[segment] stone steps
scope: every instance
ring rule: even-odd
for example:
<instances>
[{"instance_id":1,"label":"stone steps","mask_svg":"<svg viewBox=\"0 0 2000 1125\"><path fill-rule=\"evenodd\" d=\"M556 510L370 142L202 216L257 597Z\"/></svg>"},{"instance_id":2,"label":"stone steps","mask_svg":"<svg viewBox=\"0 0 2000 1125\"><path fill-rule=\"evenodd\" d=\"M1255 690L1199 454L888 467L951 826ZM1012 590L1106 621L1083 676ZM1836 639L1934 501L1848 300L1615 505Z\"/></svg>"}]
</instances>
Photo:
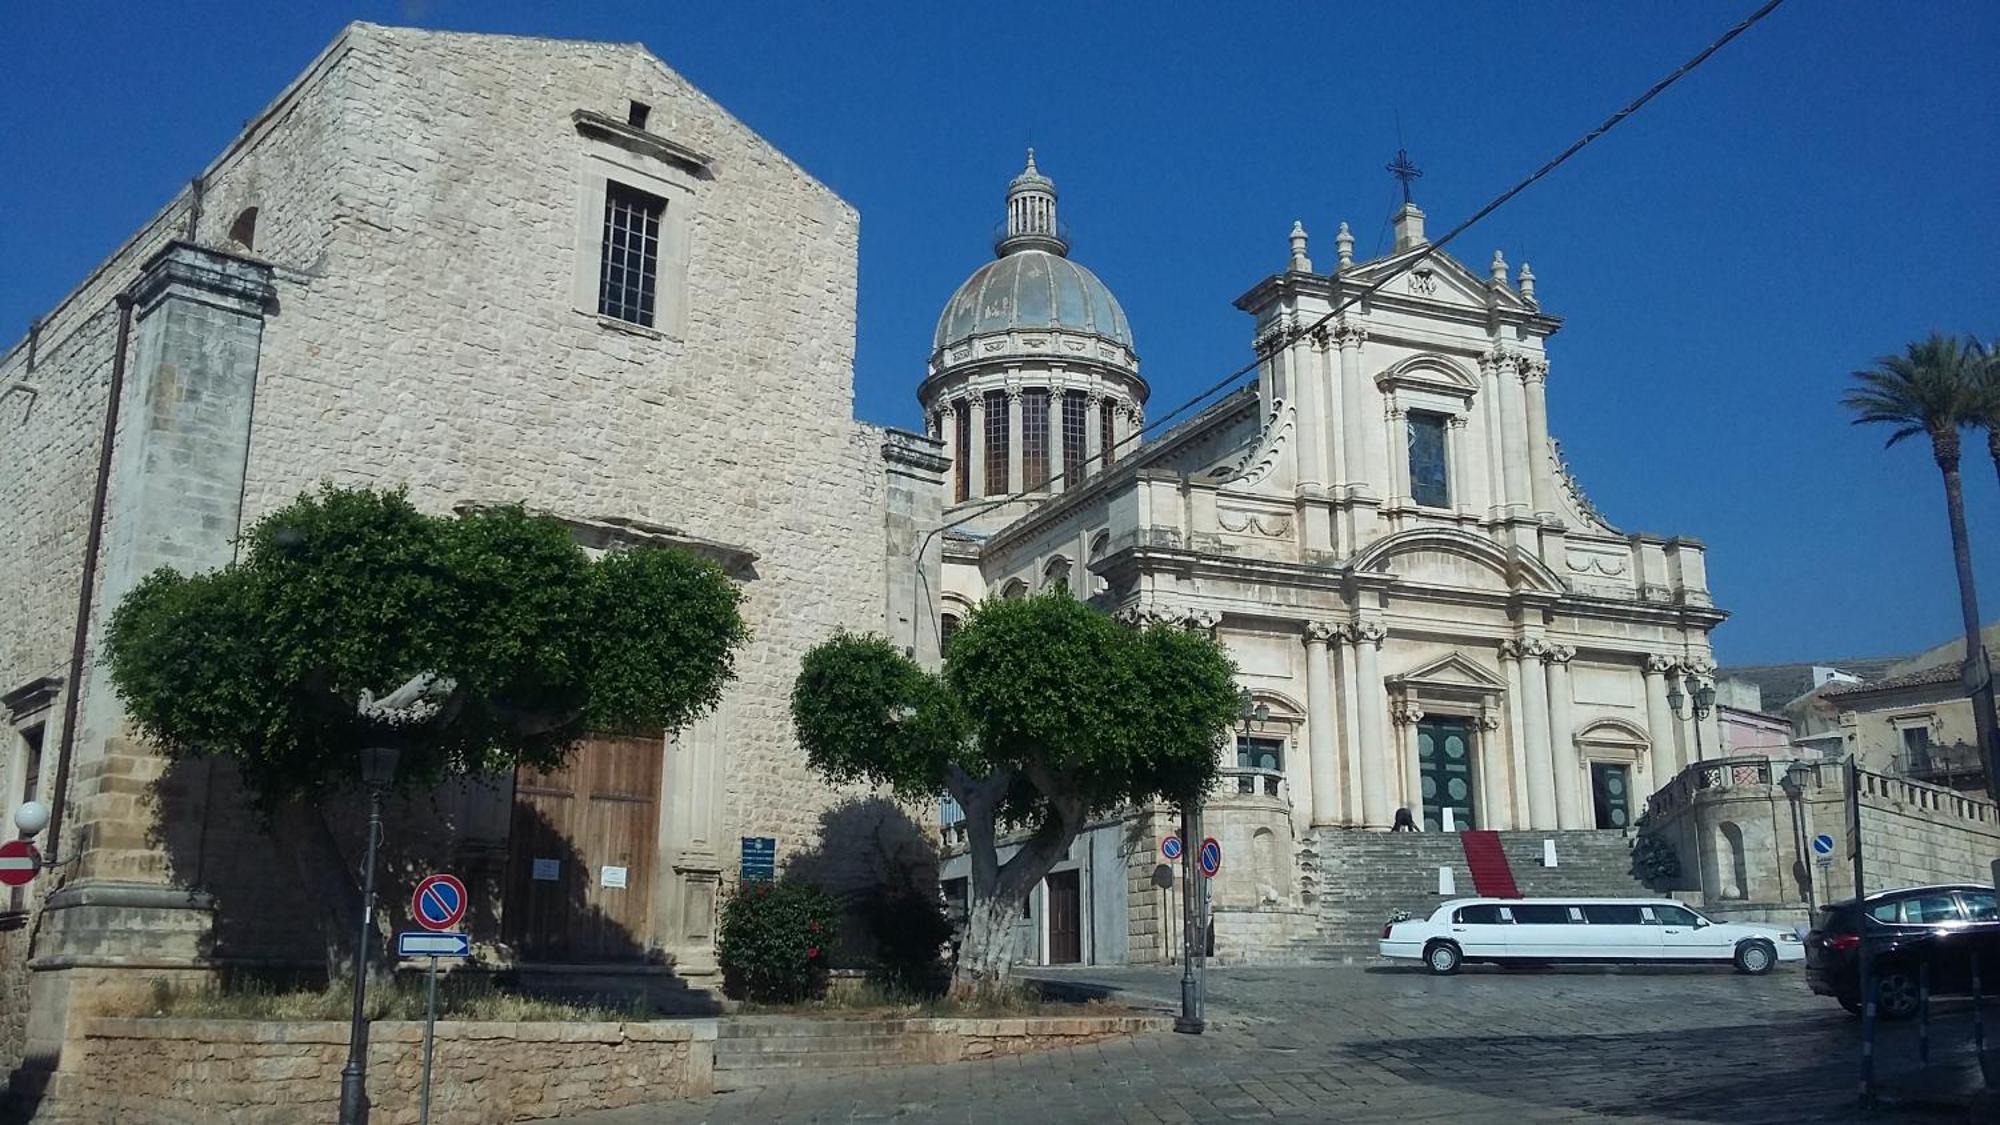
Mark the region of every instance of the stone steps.
<instances>
[{"instance_id":1,"label":"stone steps","mask_svg":"<svg viewBox=\"0 0 2000 1125\"><path fill-rule=\"evenodd\" d=\"M926 1032L912 1029L904 1020L803 1020L784 1017L739 1017L720 1020L714 1047L717 1088L736 1089L799 1077L803 1072L827 1076L885 1066L904 1065L927 1058L930 1037Z\"/></svg>"},{"instance_id":2,"label":"stone steps","mask_svg":"<svg viewBox=\"0 0 2000 1125\"><path fill-rule=\"evenodd\" d=\"M1310 840L1318 916L1315 935L1292 943L1293 958L1317 963L1372 958L1382 925L1398 910L1422 917L1447 897L1469 897L1476 894L1457 834L1431 833L1377 833L1319 829ZM1523 896L1645 896L1653 893L1630 876L1629 839L1624 831L1573 830L1499 833L1501 845ZM1457 890L1450 896L1437 894L1439 867L1452 869ZM1558 867L1542 867L1543 840L1556 842Z\"/></svg>"}]
</instances>

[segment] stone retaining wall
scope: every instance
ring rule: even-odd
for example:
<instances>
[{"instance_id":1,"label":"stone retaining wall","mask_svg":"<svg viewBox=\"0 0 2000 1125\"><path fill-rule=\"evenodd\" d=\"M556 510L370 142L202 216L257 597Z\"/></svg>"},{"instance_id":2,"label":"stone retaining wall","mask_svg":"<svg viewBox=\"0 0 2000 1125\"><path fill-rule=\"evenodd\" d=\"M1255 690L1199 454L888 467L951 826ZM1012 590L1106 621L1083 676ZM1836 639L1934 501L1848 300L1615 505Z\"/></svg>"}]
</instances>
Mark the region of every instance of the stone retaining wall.
<instances>
[{"instance_id":1,"label":"stone retaining wall","mask_svg":"<svg viewBox=\"0 0 2000 1125\"><path fill-rule=\"evenodd\" d=\"M344 1023L155 1019L95 1019L65 1053L64 1071L37 1121L82 1123L132 1119L166 1123L263 1123L331 1121L335 1117L349 1031ZM431 1119L439 1125L467 1125L539 1119L706 1094L713 1088L713 1020L622 1023L443 1022L437 1025ZM398 1021L372 1025L368 1085L376 1125L404 1125L418 1120L422 1024Z\"/></svg>"},{"instance_id":2,"label":"stone retaining wall","mask_svg":"<svg viewBox=\"0 0 2000 1125\"><path fill-rule=\"evenodd\" d=\"M247 1125L331 1121L336 1114L347 1039L345 1023L103 1018L90 1020L65 1050L62 1073L33 1120L54 1124L127 1120L167 1123ZM595 1110L697 1097L714 1091L718 1020L621 1023L442 1022L438 1024L431 1115L436 1125L466 1125L554 1118ZM1000 1019L944 1018L900 1021L910 1040L887 1063L920 1064L984 1059L1087 1044L1171 1027L1166 1017L1118 1015ZM422 1024L399 1021L373 1024L368 1081L375 1125L408 1125L418 1119ZM844 1045L842 1036L820 1037L835 1050Z\"/></svg>"}]
</instances>

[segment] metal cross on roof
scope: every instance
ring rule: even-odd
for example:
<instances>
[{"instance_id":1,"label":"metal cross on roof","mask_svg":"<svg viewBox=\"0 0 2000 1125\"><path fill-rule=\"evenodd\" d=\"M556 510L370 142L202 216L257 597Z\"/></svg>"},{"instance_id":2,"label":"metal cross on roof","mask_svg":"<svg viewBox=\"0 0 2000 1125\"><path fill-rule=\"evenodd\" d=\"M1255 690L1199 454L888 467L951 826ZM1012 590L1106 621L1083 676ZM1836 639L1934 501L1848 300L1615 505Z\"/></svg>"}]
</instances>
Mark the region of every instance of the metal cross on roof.
<instances>
[{"instance_id":1,"label":"metal cross on roof","mask_svg":"<svg viewBox=\"0 0 2000 1125\"><path fill-rule=\"evenodd\" d=\"M1412 203L1411 186L1413 181L1423 176L1422 170L1412 162L1405 149L1399 147L1395 161L1384 168L1401 182L1405 204Z\"/></svg>"}]
</instances>

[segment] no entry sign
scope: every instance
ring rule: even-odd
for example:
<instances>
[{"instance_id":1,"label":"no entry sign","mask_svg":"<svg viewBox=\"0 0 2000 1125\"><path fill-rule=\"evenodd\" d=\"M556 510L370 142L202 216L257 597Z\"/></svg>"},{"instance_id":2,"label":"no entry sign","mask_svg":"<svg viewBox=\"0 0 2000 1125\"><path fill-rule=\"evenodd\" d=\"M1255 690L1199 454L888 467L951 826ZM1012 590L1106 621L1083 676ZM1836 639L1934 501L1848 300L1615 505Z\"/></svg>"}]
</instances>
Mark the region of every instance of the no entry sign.
<instances>
[{"instance_id":1,"label":"no entry sign","mask_svg":"<svg viewBox=\"0 0 2000 1125\"><path fill-rule=\"evenodd\" d=\"M459 924L466 912L467 894L464 885L454 876L447 874L433 874L422 880L418 885L413 896L412 913L418 924L429 930L442 931L451 929Z\"/></svg>"},{"instance_id":2,"label":"no entry sign","mask_svg":"<svg viewBox=\"0 0 2000 1125\"><path fill-rule=\"evenodd\" d=\"M20 839L0 844L0 885L12 887L24 886L32 881L40 871L41 859L38 852L31 843Z\"/></svg>"}]
</instances>

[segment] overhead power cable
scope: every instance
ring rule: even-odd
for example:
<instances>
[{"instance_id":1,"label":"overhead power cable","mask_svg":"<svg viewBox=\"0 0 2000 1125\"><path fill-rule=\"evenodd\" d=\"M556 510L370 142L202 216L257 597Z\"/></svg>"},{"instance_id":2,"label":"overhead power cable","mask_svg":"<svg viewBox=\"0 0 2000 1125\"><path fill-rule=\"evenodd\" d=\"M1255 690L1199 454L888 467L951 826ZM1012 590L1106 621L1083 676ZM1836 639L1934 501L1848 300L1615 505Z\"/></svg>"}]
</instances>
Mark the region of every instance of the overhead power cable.
<instances>
[{"instance_id":1,"label":"overhead power cable","mask_svg":"<svg viewBox=\"0 0 2000 1125\"><path fill-rule=\"evenodd\" d=\"M1769 0L1676 68L1539 167L1484 205L1441 237L1342 300L1309 324L1280 333L1269 346L1275 352L1315 333L1339 315L1444 249L1461 235L1620 124L1776 10L1784 0ZM1085 468L1111 457L1115 451L1162 427L1227 389L1261 365L1261 355L1234 369L1182 403L1082 463ZM919 545L917 557L921 558L932 538L1003 505L1036 494L1025 489L974 506L931 531ZM1044 485L1063 481L1067 473L1054 473Z\"/></svg>"}]
</instances>

